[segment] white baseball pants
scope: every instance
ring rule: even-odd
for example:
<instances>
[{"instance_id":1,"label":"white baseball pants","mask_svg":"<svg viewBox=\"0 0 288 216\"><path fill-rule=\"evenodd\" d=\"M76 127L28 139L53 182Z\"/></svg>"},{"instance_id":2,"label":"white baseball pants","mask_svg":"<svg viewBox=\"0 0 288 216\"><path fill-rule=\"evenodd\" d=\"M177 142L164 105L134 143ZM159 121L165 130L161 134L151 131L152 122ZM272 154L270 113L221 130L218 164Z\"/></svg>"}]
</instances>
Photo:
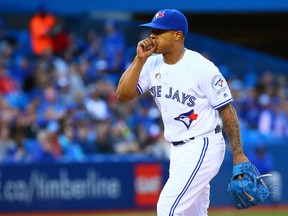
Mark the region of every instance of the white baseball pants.
<instances>
[{"instance_id":1,"label":"white baseball pants","mask_svg":"<svg viewBox=\"0 0 288 216\"><path fill-rule=\"evenodd\" d=\"M169 172L169 177L160 195L157 205L157 216L208 216L208 209L210 201L210 185L209 183L218 172L223 161L226 147L222 132L204 137L199 137L184 144L179 146L175 146L171 145L170 165Z\"/></svg>"}]
</instances>

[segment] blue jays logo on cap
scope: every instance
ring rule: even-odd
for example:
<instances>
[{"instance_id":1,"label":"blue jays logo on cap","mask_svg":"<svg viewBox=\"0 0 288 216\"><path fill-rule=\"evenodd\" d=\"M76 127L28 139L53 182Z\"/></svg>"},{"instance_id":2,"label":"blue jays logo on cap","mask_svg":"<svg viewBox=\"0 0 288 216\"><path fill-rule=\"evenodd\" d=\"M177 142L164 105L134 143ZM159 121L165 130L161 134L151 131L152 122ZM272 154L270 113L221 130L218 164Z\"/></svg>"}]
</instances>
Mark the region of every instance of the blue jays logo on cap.
<instances>
[{"instance_id":1,"label":"blue jays logo on cap","mask_svg":"<svg viewBox=\"0 0 288 216\"><path fill-rule=\"evenodd\" d=\"M188 29L188 22L186 18L182 13L175 9L164 9L157 12L150 23L148 23L140 25L142 27L156 28L157 29L167 30L182 31L183 35L187 35Z\"/></svg>"},{"instance_id":2,"label":"blue jays logo on cap","mask_svg":"<svg viewBox=\"0 0 288 216\"><path fill-rule=\"evenodd\" d=\"M157 12L152 21L155 21L156 19L164 17L165 13L165 11L161 12L163 11L158 11L160 12Z\"/></svg>"}]
</instances>

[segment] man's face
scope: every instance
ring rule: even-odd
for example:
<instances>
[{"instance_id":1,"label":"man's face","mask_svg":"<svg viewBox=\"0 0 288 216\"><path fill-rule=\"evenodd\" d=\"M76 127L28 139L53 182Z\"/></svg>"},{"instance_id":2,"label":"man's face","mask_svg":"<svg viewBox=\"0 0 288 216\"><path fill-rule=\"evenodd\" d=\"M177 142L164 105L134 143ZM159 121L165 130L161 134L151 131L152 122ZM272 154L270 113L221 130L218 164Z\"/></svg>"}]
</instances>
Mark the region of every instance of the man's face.
<instances>
[{"instance_id":1,"label":"man's face","mask_svg":"<svg viewBox=\"0 0 288 216\"><path fill-rule=\"evenodd\" d=\"M167 30L152 28L151 30L151 34L150 36L151 38L156 40L158 45L157 44L157 48L155 52L156 53L162 53L162 54L167 52L172 46L174 42L174 38L175 34L176 31L172 30Z\"/></svg>"}]
</instances>

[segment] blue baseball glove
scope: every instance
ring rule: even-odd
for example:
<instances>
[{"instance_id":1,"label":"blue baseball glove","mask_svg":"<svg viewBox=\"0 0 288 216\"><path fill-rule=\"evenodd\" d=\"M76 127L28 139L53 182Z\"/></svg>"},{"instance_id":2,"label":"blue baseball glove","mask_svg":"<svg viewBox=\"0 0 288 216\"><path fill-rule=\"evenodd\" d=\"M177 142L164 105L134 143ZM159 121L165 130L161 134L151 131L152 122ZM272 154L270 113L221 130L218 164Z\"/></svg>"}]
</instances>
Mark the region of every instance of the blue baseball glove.
<instances>
[{"instance_id":1,"label":"blue baseball glove","mask_svg":"<svg viewBox=\"0 0 288 216\"><path fill-rule=\"evenodd\" d=\"M245 162L234 165L233 170L233 176L229 182L227 191L229 195L231 195L234 204L237 209L245 209L255 205L262 204L270 195L270 190L265 183L262 178L271 174L261 175L256 167L250 162Z\"/></svg>"}]
</instances>

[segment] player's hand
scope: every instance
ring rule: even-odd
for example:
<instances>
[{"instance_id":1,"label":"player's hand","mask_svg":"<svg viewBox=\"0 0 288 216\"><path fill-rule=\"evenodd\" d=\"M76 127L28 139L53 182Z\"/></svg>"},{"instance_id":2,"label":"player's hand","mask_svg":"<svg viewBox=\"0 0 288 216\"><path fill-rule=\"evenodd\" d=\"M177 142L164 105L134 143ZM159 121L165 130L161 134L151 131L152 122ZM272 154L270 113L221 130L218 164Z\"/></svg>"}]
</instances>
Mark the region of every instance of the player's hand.
<instances>
[{"instance_id":1,"label":"player's hand","mask_svg":"<svg viewBox=\"0 0 288 216\"><path fill-rule=\"evenodd\" d=\"M234 155L233 158L233 163L234 165L245 162L248 162L249 160L243 153L242 154Z\"/></svg>"},{"instance_id":2,"label":"player's hand","mask_svg":"<svg viewBox=\"0 0 288 216\"><path fill-rule=\"evenodd\" d=\"M137 50L137 54L138 58L145 60L155 52L157 48L157 41L151 37L149 38L144 39L139 42L138 41Z\"/></svg>"}]
</instances>

